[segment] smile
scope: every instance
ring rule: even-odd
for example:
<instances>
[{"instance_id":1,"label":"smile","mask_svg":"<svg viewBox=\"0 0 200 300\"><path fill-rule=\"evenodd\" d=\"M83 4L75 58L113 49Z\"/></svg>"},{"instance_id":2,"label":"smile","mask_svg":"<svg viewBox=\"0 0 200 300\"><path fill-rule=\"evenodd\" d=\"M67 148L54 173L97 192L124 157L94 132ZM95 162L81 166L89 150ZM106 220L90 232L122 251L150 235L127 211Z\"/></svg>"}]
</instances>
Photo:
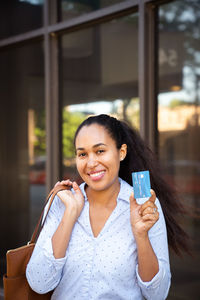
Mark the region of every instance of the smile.
<instances>
[{"instance_id":1,"label":"smile","mask_svg":"<svg viewBox=\"0 0 200 300\"><path fill-rule=\"evenodd\" d=\"M89 174L92 179L98 179L102 178L102 177L105 173L105 171L99 171L101 172L91 173Z\"/></svg>"}]
</instances>

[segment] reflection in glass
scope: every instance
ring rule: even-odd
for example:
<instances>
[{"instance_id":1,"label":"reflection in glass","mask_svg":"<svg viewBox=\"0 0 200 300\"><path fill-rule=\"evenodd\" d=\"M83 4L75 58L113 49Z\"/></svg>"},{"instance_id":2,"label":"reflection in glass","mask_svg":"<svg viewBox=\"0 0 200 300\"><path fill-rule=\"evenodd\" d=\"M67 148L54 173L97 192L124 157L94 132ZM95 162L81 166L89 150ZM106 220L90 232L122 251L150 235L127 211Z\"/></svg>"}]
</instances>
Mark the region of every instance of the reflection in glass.
<instances>
[{"instance_id":1,"label":"reflection in glass","mask_svg":"<svg viewBox=\"0 0 200 300\"><path fill-rule=\"evenodd\" d=\"M159 10L159 86L158 109L159 151L160 159L165 168L165 175L168 181L177 187L181 197L185 203L194 206L196 210L200 208L200 100L200 4L198 0L189 2L187 1L175 1L172 3L161 6ZM169 299L191 299L195 300L200 299L199 287L200 269L200 241L199 236L200 226L200 222L191 218L184 219L186 230L193 239L193 248L196 255L196 259L185 258L183 262L171 256L173 276L172 287L170 294Z\"/></svg>"},{"instance_id":2,"label":"reflection in glass","mask_svg":"<svg viewBox=\"0 0 200 300\"><path fill-rule=\"evenodd\" d=\"M32 232L36 224L39 215L43 206L45 198L45 194L46 172L45 168L46 162L46 139L45 122L44 99L40 108L36 107L35 109L31 108L28 111L28 142L29 164L29 173L30 195L30 220L31 232Z\"/></svg>"},{"instance_id":3,"label":"reflection in glass","mask_svg":"<svg viewBox=\"0 0 200 300\"><path fill-rule=\"evenodd\" d=\"M0 39L6 38L17 34L24 33L31 30L37 29L42 26L43 18L43 8L44 0L10 0L6 1L0 1Z\"/></svg>"},{"instance_id":4,"label":"reflection in glass","mask_svg":"<svg viewBox=\"0 0 200 300\"><path fill-rule=\"evenodd\" d=\"M67 20L84 14L106 7L122 2L124 1L122 0L99 0L95 1L91 0L78 0L74 1L70 0L59 0L59 8L60 14L59 21Z\"/></svg>"},{"instance_id":5,"label":"reflection in glass","mask_svg":"<svg viewBox=\"0 0 200 300\"><path fill-rule=\"evenodd\" d=\"M139 128L139 113L138 84L137 63L138 59L137 50L137 15L133 14L113 21L80 31L64 35L61 39L62 50L61 65L62 83L63 121L63 177L80 181L76 172L74 155L73 138L76 129L81 122L90 115L104 113L110 114L126 121L138 128Z\"/></svg>"},{"instance_id":6,"label":"reflection in glass","mask_svg":"<svg viewBox=\"0 0 200 300\"><path fill-rule=\"evenodd\" d=\"M0 117L0 138L1 142L0 161L0 188L1 200L0 219L1 225L0 237L1 243L0 252L0 270L5 273L5 254L8 249L15 248L22 245L28 241L35 225L45 199L45 125L44 102L44 75L43 44L39 42L1 52L0 61L1 68L0 73L1 88L0 89L1 104Z\"/></svg>"}]
</instances>

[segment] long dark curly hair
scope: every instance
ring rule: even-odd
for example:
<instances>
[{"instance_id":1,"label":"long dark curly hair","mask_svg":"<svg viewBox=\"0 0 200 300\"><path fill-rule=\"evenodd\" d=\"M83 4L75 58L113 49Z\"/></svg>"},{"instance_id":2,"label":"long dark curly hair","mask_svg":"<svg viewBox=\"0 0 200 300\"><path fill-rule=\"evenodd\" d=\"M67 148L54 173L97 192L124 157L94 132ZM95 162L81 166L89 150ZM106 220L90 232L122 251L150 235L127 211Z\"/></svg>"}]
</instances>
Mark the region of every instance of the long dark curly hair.
<instances>
[{"instance_id":1,"label":"long dark curly hair","mask_svg":"<svg viewBox=\"0 0 200 300\"><path fill-rule=\"evenodd\" d=\"M165 218L167 229L169 247L179 256L183 252L191 253L190 252L188 241L189 240L188 236L179 223L177 219L178 215L186 214L186 211L184 207L181 203L175 191L167 183L161 175L159 164L155 156L146 144L137 131L124 122L105 114L94 116L92 116L83 121L78 128L75 134L74 143L79 132L82 127L91 125L92 124L97 124L104 127L116 143L117 148L120 149L122 144L127 144L127 154L124 160L120 162L119 178L120 177L131 185L132 185L132 172L147 170L150 172L151 187L155 192L161 204Z\"/></svg>"}]
</instances>

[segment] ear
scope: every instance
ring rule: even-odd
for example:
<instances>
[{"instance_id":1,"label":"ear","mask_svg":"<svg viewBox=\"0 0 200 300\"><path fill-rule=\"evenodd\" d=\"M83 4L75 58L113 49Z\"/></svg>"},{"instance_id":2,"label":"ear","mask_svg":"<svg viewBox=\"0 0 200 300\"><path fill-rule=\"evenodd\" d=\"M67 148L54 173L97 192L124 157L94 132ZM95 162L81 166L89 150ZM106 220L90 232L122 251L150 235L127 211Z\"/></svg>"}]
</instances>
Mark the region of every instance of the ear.
<instances>
[{"instance_id":1,"label":"ear","mask_svg":"<svg viewBox=\"0 0 200 300\"><path fill-rule=\"evenodd\" d=\"M125 159L127 152L127 145L126 144L122 144L120 150L119 149L120 157L120 161L123 161Z\"/></svg>"}]
</instances>

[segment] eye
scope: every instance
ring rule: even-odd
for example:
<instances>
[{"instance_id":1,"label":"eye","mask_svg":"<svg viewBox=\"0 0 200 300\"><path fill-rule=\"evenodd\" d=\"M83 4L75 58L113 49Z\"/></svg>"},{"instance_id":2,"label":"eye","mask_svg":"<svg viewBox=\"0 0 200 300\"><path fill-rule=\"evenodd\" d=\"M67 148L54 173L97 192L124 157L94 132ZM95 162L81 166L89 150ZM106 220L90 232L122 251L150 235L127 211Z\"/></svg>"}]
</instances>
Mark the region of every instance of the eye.
<instances>
[{"instance_id":1,"label":"eye","mask_svg":"<svg viewBox=\"0 0 200 300\"><path fill-rule=\"evenodd\" d=\"M97 154L100 154L105 152L105 150L101 149L100 148L97 152Z\"/></svg>"},{"instance_id":2,"label":"eye","mask_svg":"<svg viewBox=\"0 0 200 300\"><path fill-rule=\"evenodd\" d=\"M76 154L79 156L77 157L85 157L86 155L87 154L83 152L81 153Z\"/></svg>"}]
</instances>

